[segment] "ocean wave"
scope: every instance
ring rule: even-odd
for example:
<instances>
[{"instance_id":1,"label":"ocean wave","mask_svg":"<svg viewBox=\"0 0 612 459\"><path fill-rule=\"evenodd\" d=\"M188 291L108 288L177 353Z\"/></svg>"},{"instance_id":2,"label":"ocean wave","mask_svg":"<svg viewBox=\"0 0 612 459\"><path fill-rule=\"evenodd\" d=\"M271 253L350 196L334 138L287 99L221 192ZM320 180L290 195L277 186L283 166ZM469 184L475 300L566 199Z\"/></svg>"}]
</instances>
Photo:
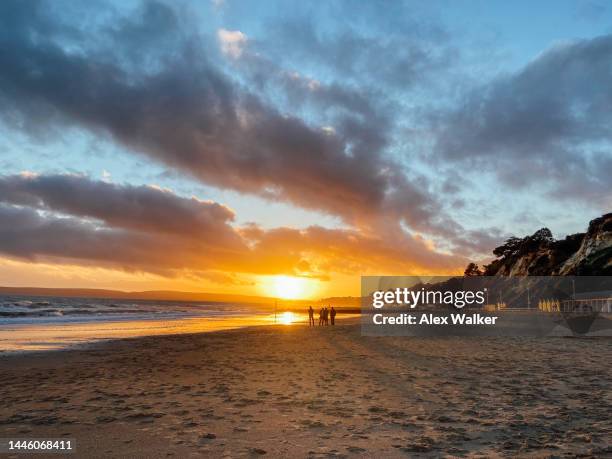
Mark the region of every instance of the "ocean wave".
<instances>
[{"instance_id":1,"label":"ocean wave","mask_svg":"<svg viewBox=\"0 0 612 459\"><path fill-rule=\"evenodd\" d=\"M22 307L28 307L32 305L33 303L32 301L26 300L19 300L21 301L16 301L13 303L15 306Z\"/></svg>"},{"instance_id":2,"label":"ocean wave","mask_svg":"<svg viewBox=\"0 0 612 459\"><path fill-rule=\"evenodd\" d=\"M240 315L246 312L252 314L254 311L243 304L214 304L144 300L140 302L92 298L50 297L34 297L0 296L0 320L4 323L16 323L20 321L51 322L103 320L132 320L186 317L219 318L217 317Z\"/></svg>"},{"instance_id":3,"label":"ocean wave","mask_svg":"<svg viewBox=\"0 0 612 459\"><path fill-rule=\"evenodd\" d=\"M64 315L62 311L57 309L49 309L32 311L16 310L9 310L5 309L0 311L0 317L10 318L13 317L59 317Z\"/></svg>"}]
</instances>

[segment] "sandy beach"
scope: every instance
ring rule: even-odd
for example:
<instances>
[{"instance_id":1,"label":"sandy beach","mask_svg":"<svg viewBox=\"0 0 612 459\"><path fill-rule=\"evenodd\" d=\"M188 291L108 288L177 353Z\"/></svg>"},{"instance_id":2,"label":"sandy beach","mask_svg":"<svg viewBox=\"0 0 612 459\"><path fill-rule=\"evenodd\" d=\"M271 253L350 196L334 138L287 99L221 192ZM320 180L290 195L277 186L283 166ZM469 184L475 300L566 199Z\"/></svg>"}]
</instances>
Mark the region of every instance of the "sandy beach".
<instances>
[{"instance_id":1,"label":"sandy beach","mask_svg":"<svg viewBox=\"0 0 612 459\"><path fill-rule=\"evenodd\" d=\"M612 455L612 394L609 386L612 375L612 341L605 339L570 339L492 338L486 341L466 338L362 338L357 324L310 328L301 325L265 326L210 333L135 338L96 344L87 349L0 356L0 437L29 438L75 438L78 458L140 457L438 457L604 457Z\"/></svg>"}]
</instances>

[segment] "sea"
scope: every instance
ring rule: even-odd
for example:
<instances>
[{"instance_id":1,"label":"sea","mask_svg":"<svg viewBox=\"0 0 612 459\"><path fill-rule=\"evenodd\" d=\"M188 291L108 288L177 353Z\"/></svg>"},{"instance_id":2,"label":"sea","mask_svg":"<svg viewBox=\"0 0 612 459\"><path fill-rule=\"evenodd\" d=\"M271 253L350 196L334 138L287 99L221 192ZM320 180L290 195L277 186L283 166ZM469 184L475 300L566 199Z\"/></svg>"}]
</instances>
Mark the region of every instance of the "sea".
<instances>
[{"instance_id":1,"label":"sea","mask_svg":"<svg viewBox=\"0 0 612 459\"><path fill-rule=\"evenodd\" d=\"M143 336L225 330L242 327L278 323L278 317L280 313L285 323L298 321L298 316L292 313L272 312L269 306L253 304L138 300L128 300L64 297L0 296L0 353L55 350L90 344L95 341Z\"/></svg>"}]
</instances>

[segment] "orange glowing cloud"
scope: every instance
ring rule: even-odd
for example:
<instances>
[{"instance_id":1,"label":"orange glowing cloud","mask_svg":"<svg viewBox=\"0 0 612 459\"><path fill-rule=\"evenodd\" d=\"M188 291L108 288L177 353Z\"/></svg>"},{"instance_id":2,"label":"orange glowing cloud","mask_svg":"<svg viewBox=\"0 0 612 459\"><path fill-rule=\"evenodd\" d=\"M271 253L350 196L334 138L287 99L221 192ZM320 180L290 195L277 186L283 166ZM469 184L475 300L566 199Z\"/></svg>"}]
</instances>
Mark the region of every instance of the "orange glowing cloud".
<instances>
[{"instance_id":1,"label":"orange glowing cloud","mask_svg":"<svg viewBox=\"0 0 612 459\"><path fill-rule=\"evenodd\" d=\"M404 232L369 234L358 229L330 229L314 226L303 229L285 228L264 229L256 225L239 227L233 224L234 214L230 209L217 203L179 196L169 191L153 187L119 185L72 175L28 176L0 176L0 253L9 258L37 262L98 267L134 273L147 273L168 278L202 280L223 284L246 285L251 275L285 275L326 280L333 274L455 272L466 262L461 258L436 252L427 243Z\"/></svg>"}]
</instances>

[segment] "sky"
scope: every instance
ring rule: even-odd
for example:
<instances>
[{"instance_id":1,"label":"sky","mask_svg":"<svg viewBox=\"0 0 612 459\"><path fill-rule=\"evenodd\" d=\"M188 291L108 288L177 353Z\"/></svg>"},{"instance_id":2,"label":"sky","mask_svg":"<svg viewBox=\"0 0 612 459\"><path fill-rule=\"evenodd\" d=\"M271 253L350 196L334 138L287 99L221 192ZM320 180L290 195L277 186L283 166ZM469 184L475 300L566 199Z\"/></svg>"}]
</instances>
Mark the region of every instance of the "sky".
<instances>
[{"instance_id":1,"label":"sky","mask_svg":"<svg viewBox=\"0 0 612 459\"><path fill-rule=\"evenodd\" d=\"M520 2L276 2L234 1L26 2L0 1L0 206L0 285L112 288L127 290L182 290L273 295L279 279L290 279L300 296L358 295L360 275L460 274L469 261L487 262L493 249L511 235L525 236L547 225L558 239L585 229L589 221L610 210L612 163L612 10L607 3L590 1Z\"/></svg>"}]
</instances>

